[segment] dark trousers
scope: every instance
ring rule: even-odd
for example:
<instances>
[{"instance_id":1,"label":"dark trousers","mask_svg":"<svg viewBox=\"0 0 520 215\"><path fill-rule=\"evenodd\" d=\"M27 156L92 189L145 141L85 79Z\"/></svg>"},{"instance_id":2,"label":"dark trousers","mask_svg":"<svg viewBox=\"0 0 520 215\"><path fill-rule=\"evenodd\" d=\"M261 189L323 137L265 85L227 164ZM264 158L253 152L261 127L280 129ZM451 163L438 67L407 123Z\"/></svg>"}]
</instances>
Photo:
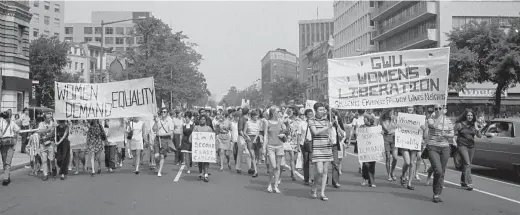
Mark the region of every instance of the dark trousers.
<instances>
[{"instance_id":1,"label":"dark trousers","mask_svg":"<svg viewBox=\"0 0 520 215\"><path fill-rule=\"evenodd\" d=\"M184 157L183 153L182 153L180 148L181 138L181 134L174 134L173 137L173 143L176 149L175 153L174 151L175 157L175 162L178 163L182 163L184 161Z\"/></svg>"},{"instance_id":2,"label":"dark trousers","mask_svg":"<svg viewBox=\"0 0 520 215\"><path fill-rule=\"evenodd\" d=\"M67 175L68 173L68 168L70 161L70 143L67 141L63 141L62 143L57 146L57 164L59 168L59 174L62 175Z\"/></svg>"},{"instance_id":3,"label":"dark trousers","mask_svg":"<svg viewBox=\"0 0 520 215\"><path fill-rule=\"evenodd\" d=\"M311 153L303 150L304 148L305 147L301 146L302 158L302 163L304 175L304 182L309 182L310 174L310 163Z\"/></svg>"},{"instance_id":4,"label":"dark trousers","mask_svg":"<svg viewBox=\"0 0 520 215\"><path fill-rule=\"evenodd\" d=\"M465 146L459 145L457 148L459 153L461 157L462 164L461 179L461 184L470 185L472 184L471 169L472 161L475 153L475 149L474 147L470 148Z\"/></svg>"},{"instance_id":5,"label":"dark trousers","mask_svg":"<svg viewBox=\"0 0 520 215\"><path fill-rule=\"evenodd\" d=\"M332 147L333 155L332 168L332 185L339 184L339 174L340 170L339 167L340 161L338 157L338 153L342 153L342 151L339 151L337 145L333 145Z\"/></svg>"},{"instance_id":6,"label":"dark trousers","mask_svg":"<svg viewBox=\"0 0 520 215\"><path fill-rule=\"evenodd\" d=\"M21 146L21 153L26 153L26 147L28 144L29 139L28 137L29 133L22 133L21 135L22 139ZM29 126L23 126L22 125L21 130L25 130L29 129Z\"/></svg>"},{"instance_id":7,"label":"dark trousers","mask_svg":"<svg viewBox=\"0 0 520 215\"><path fill-rule=\"evenodd\" d=\"M104 151L105 159L105 167L113 169L117 168L116 167L116 156L117 146L113 145L115 146L104 146L105 152Z\"/></svg>"},{"instance_id":8,"label":"dark trousers","mask_svg":"<svg viewBox=\"0 0 520 215\"><path fill-rule=\"evenodd\" d=\"M434 195L440 195L442 192L446 168L450 155L450 147L443 147L427 145L429 158L433 172L433 191Z\"/></svg>"},{"instance_id":9,"label":"dark trousers","mask_svg":"<svg viewBox=\"0 0 520 215\"><path fill-rule=\"evenodd\" d=\"M362 167L362 173L363 179L368 180L368 182L370 185L374 184L375 180L374 182L375 168L376 162L363 162Z\"/></svg>"}]
</instances>

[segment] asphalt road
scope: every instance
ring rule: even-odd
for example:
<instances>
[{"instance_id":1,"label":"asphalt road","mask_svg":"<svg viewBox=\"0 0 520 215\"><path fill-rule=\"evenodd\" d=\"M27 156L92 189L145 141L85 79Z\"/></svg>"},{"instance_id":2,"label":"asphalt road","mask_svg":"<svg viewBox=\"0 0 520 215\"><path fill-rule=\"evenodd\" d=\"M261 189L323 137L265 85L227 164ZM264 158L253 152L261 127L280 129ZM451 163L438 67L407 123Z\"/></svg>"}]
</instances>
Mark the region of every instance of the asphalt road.
<instances>
[{"instance_id":1,"label":"asphalt road","mask_svg":"<svg viewBox=\"0 0 520 215\"><path fill-rule=\"evenodd\" d=\"M27 169L16 170L12 175L12 183L7 187L0 187L0 215L71 215L116 214L128 215L157 214L188 215L197 214L220 215L238 214L242 215L255 214L332 214L348 214L363 215L390 214L405 215L419 214L423 215L454 214L520 214L520 186L484 178L474 178L475 191L466 191L457 186L460 173L448 170L446 180L454 184L447 183L442 196L444 202L437 204L431 202L432 188L424 184L424 175L421 182L416 182L414 191L407 190L395 182L388 182L383 164L376 164L376 188L361 187L361 176L357 173L358 165L356 156L348 155L343 162L343 172L340 189L327 187L328 203L310 198L310 188L302 184L301 180L294 182L290 180L288 171L283 173L283 181L280 187L282 194L271 194L266 192L267 184L265 165L261 165L260 176L254 179L246 174L237 175L234 169L220 172L215 164L211 165L210 182L206 183L197 180L198 173L194 167L191 174L178 173L181 166L174 166L172 160L168 160L162 177L158 177L150 170L143 168L140 175L132 174L132 165L128 162L114 173L104 173L92 177L87 173L69 176L65 181L56 180L44 181L29 175Z\"/></svg>"}]
</instances>

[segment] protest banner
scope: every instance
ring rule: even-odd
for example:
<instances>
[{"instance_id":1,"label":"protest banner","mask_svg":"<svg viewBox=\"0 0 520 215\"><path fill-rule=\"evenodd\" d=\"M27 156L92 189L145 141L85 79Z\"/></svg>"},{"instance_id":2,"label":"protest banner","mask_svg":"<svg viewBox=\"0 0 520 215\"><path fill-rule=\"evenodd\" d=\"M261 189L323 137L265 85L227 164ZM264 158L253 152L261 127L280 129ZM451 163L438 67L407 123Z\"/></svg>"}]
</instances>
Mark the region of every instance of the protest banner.
<instances>
[{"instance_id":1,"label":"protest banner","mask_svg":"<svg viewBox=\"0 0 520 215\"><path fill-rule=\"evenodd\" d=\"M192 162L201 162L216 163L216 152L215 137L215 133L207 132L192 132Z\"/></svg>"},{"instance_id":2,"label":"protest banner","mask_svg":"<svg viewBox=\"0 0 520 215\"><path fill-rule=\"evenodd\" d=\"M346 58L328 59L329 106L340 109L373 109L419 105L446 105L450 48L436 48L376 53Z\"/></svg>"},{"instance_id":3,"label":"protest banner","mask_svg":"<svg viewBox=\"0 0 520 215\"><path fill-rule=\"evenodd\" d=\"M384 160L385 156L385 151L384 142L382 134L382 126L376 126L374 127L362 127L358 128L357 133L358 154L358 158L360 162L365 162L380 161Z\"/></svg>"},{"instance_id":4,"label":"protest banner","mask_svg":"<svg viewBox=\"0 0 520 215\"><path fill-rule=\"evenodd\" d=\"M86 124L82 122L77 122L79 123L72 123L69 127L69 134L68 139L70 143L70 146L72 150L81 150L86 149L88 127Z\"/></svg>"},{"instance_id":5,"label":"protest banner","mask_svg":"<svg viewBox=\"0 0 520 215\"><path fill-rule=\"evenodd\" d=\"M426 118L425 115L408 114L404 113L398 113L397 122L397 128L395 134L395 147L400 148L420 151L423 137L423 132L421 126L425 126L425 122Z\"/></svg>"},{"instance_id":6,"label":"protest banner","mask_svg":"<svg viewBox=\"0 0 520 215\"><path fill-rule=\"evenodd\" d=\"M103 83L65 83L55 82L55 111L54 118L59 120L99 119L152 116L157 113L156 97L153 78L143 78L117 82Z\"/></svg>"}]
</instances>

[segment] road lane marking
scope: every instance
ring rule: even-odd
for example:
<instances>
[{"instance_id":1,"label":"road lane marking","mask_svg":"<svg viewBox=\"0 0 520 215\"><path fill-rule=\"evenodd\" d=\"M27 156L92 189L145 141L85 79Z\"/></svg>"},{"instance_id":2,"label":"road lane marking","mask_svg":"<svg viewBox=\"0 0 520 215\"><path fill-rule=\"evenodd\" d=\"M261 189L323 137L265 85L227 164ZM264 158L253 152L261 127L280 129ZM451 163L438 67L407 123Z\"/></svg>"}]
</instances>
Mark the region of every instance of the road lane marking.
<instances>
[{"instance_id":1,"label":"road lane marking","mask_svg":"<svg viewBox=\"0 0 520 215\"><path fill-rule=\"evenodd\" d=\"M295 171L294 171L297 176L301 179L303 180L304 178L302 174L300 174L297 170ZM291 167L286 164L284 166L290 170L291 170Z\"/></svg>"},{"instance_id":2,"label":"road lane marking","mask_svg":"<svg viewBox=\"0 0 520 215\"><path fill-rule=\"evenodd\" d=\"M520 204L520 201L516 200L496 194L481 190L477 189L472 190L478 192L488 195L504 200L512 202L518 204ZM452 185L459 186L460 188L460 184L455 183L450 181L444 180L444 182L445 182ZM358 157L356 156L358 155L347 152L346 152L347 154L352 155ZM427 175L422 173L419 173L419 175L426 176L427 178ZM376 162L384 165L387 165L383 162L378 162L380 161ZM396 166L397 169L403 169L400 167Z\"/></svg>"},{"instance_id":3,"label":"road lane marking","mask_svg":"<svg viewBox=\"0 0 520 215\"><path fill-rule=\"evenodd\" d=\"M180 168L176 176L173 181L173 182L177 182L179 181L180 177L182 174L185 167L184 163Z\"/></svg>"}]
</instances>

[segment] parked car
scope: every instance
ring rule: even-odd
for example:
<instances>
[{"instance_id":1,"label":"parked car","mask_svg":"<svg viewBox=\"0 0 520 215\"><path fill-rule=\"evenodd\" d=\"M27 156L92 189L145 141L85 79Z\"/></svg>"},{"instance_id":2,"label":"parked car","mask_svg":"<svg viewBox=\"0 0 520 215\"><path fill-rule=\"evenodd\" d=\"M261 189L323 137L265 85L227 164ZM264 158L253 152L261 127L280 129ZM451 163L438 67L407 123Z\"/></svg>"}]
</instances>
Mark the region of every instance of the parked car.
<instances>
[{"instance_id":1,"label":"parked car","mask_svg":"<svg viewBox=\"0 0 520 215\"><path fill-rule=\"evenodd\" d=\"M501 119L499 118L490 121L481 131L482 136L481 138L475 137L475 145L476 151L473 160L473 164L497 169L511 171L515 172L520 180L520 119L510 118ZM460 171L462 167L460 154L456 153L454 157L454 161L455 167Z\"/></svg>"}]
</instances>

